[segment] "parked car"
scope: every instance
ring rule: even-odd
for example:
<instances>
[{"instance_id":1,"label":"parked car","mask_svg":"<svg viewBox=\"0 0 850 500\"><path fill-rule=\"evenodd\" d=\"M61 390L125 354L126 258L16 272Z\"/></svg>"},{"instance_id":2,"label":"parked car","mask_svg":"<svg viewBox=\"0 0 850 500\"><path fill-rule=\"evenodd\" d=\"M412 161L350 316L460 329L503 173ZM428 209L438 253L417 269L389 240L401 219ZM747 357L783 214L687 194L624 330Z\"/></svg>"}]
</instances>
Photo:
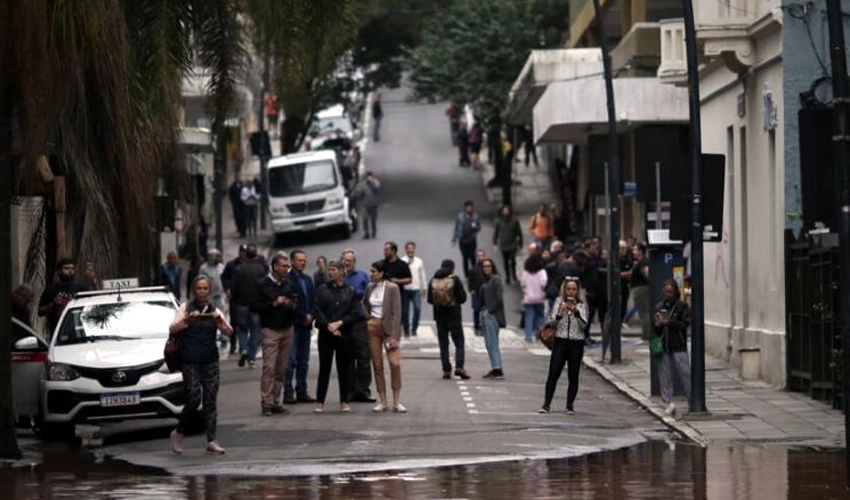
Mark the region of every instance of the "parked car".
<instances>
[{"instance_id":1,"label":"parked car","mask_svg":"<svg viewBox=\"0 0 850 500\"><path fill-rule=\"evenodd\" d=\"M65 308L49 343L45 370L41 381L38 425L47 432L52 429L58 433L69 431L73 424L148 418L177 417L182 410L184 395L181 372L171 373L164 363L163 350L177 306L174 296L163 287L143 288L80 292Z\"/></svg>"},{"instance_id":2,"label":"parked car","mask_svg":"<svg viewBox=\"0 0 850 500\"><path fill-rule=\"evenodd\" d=\"M338 162L338 155L333 149L313 152L297 153L271 159L268 164L268 197L273 232L277 235L292 232L305 233L334 227L347 239L355 228L356 218Z\"/></svg>"},{"instance_id":3,"label":"parked car","mask_svg":"<svg viewBox=\"0 0 850 500\"><path fill-rule=\"evenodd\" d=\"M362 137L362 130L354 124L343 105L336 105L325 109L317 113L310 129L310 134L313 138L310 148L314 150L313 143L317 141L321 141L323 137L331 135L340 135L345 137L352 142L358 142Z\"/></svg>"},{"instance_id":4,"label":"parked car","mask_svg":"<svg viewBox=\"0 0 850 500\"><path fill-rule=\"evenodd\" d=\"M28 428L32 427L39 416L40 387L44 374L47 357L48 345L44 338L32 328L16 318L12 318L11 327L12 340L11 351L11 365L13 408L17 427Z\"/></svg>"}]
</instances>

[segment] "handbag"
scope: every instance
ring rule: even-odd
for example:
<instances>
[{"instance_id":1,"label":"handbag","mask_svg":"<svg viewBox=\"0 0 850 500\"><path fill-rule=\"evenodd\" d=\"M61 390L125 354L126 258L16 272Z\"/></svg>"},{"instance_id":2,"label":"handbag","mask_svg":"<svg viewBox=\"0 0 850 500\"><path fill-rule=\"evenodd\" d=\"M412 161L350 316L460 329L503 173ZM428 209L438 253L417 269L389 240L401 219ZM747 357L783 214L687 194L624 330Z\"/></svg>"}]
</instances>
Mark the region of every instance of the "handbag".
<instances>
[{"instance_id":1,"label":"handbag","mask_svg":"<svg viewBox=\"0 0 850 500\"><path fill-rule=\"evenodd\" d=\"M552 350L554 344L554 340L556 335L556 328L548 323L547 323L539 328L538 336L541 342L550 350Z\"/></svg>"},{"instance_id":2,"label":"handbag","mask_svg":"<svg viewBox=\"0 0 850 500\"><path fill-rule=\"evenodd\" d=\"M181 356L182 336L175 333L170 333L164 348L164 358L168 369L172 372L179 371L181 368Z\"/></svg>"},{"instance_id":3,"label":"handbag","mask_svg":"<svg viewBox=\"0 0 850 500\"><path fill-rule=\"evenodd\" d=\"M653 336L650 342L649 347L650 355L653 357L658 357L662 356L664 352L663 342L661 336Z\"/></svg>"}]
</instances>

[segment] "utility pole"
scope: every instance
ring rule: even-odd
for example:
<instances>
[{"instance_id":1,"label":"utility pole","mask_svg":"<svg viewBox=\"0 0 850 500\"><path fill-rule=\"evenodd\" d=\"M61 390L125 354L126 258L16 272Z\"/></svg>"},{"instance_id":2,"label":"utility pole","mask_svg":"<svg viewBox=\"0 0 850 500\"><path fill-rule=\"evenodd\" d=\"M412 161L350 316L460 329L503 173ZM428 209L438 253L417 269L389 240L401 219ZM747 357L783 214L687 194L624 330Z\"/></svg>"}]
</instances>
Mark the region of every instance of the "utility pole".
<instances>
[{"instance_id":1,"label":"utility pole","mask_svg":"<svg viewBox=\"0 0 850 500\"><path fill-rule=\"evenodd\" d=\"M686 55L688 78L690 125L690 143L688 159L691 170L691 189L692 211L690 239L691 247L692 289L691 331L692 339L691 372L691 392L689 404L689 412L694 413L706 412L705 395L705 349L704 326L704 273L703 250L703 228L701 210L701 181L702 177L701 156L701 126L698 60L694 14L692 0L682 0L685 30Z\"/></svg>"},{"instance_id":2,"label":"utility pole","mask_svg":"<svg viewBox=\"0 0 850 500\"><path fill-rule=\"evenodd\" d=\"M839 228L840 268L839 286L840 294L839 305L840 309L839 313L843 353L843 368L842 379L845 422L845 453L846 465L845 488L850 490L850 431L850 406L848 402L850 398L850 250L850 183L850 172L847 165L850 160L850 127L847 122L850 118L850 100L845 53L844 26L840 0L827 0L826 4L828 20L834 108L833 113L834 120L832 137L834 145L837 192L839 207Z\"/></svg>"},{"instance_id":3,"label":"utility pole","mask_svg":"<svg viewBox=\"0 0 850 500\"><path fill-rule=\"evenodd\" d=\"M599 0L593 0L597 28L602 54L606 94L608 121L609 160L606 167L608 172L606 187L608 191L610 211L609 216L609 247L607 269L609 296L609 333L611 341L611 350L610 363L621 363L621 318L620 303L621 283L619 275L619 245L620 233L619 202L620 190L619 145L616 120L612 68L603 26L602 11Z\"/></svg>"},{"instance_id":4,"label":"utility pole","mask_svg":"<svg viewBox=\"0 0 850 500\"><path fill-rule=\"evenodd\" d=\"M215 136L216 146L214 156L214 172L213 183L214 187L213 198L215 225L216 230L215 247L223 251L223 228L222 199L224 191L227 157L227 139L225 133L225 126L219 125L215 131Z\"/></svg>"}]
</instances>

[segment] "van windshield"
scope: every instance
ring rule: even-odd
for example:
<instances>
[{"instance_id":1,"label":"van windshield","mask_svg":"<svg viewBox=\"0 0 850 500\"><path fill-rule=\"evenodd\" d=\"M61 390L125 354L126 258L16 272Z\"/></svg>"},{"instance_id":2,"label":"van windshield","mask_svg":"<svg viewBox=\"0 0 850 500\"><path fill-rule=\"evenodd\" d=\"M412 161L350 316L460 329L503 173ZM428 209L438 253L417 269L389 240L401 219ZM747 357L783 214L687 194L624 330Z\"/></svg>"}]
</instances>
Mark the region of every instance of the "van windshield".
<instances>
[{"instance_id":1,"label":"van windshield","mask_svg":"<svg viewBox=\"0 0 850 500\"><path fill-rule=\"evenodd\" d=\"M269 195L273 197L281 197L321 191L335 188L338 183L337 173L333 162L328 160L286 165L269 169Z\"/></svg>"}]
</instances>

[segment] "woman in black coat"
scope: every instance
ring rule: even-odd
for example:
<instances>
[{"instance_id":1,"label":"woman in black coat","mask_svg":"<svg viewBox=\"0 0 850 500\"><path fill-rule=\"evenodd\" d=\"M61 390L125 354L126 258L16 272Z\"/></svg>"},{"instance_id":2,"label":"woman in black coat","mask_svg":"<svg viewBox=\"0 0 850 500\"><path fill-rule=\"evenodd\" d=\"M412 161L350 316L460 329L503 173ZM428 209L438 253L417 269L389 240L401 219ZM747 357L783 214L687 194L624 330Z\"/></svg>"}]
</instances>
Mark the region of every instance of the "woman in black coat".
<instances>
[{"instance_id":1,"label":"woman in black coat","mask_svg":"<svg viewBox=\"0 0 850 500\"><path fill-rule=\"evenodd\" d=\"M663 348L663 353L660 358L659 371L659 379L662 398L667 405L666 414L673 415L676 410L673 398L673 382L674 371L678 376L689 400L690 392L690 370L687 349L687 330L689 323L689 310L687 304L681 300L678 284L672 280L664 281L663 288L664 299L656 305L653 317L653 324L654 336L661 337Z\"/></svg>"}]
</instances>

